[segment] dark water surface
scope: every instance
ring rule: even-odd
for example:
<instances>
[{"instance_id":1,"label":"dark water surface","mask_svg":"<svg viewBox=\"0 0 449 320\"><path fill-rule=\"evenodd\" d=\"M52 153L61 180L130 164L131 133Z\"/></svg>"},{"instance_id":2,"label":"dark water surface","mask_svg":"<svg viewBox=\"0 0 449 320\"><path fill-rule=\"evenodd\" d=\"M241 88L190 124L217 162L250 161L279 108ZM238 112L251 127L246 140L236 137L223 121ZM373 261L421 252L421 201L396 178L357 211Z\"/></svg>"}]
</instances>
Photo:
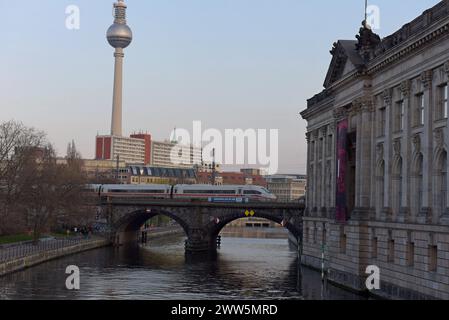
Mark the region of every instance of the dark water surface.
<instances>
[{"instance_id":1,"label":"dark water surface","mask_svg":"<svg viewBox=\"0 0 449 320\"><path fill-rule=\"evenodd\" d=\"M319 273L302 267L302 284L298 287L298 263L296 251L289 248L285 234L280 238L272 231L266 232L264 238L248 238L248 232L236 232L231 230L223 235L221 248L215 258L198 260L189 258L184 255L184 237L176 237L154 240L146 247L103 248L44 263L29 269L0 278L0 299L153 299L157 300L174 299L319 299L360 299L361 297L330 285L324 291ZM68 291L65 286L66 277L65 270L68 265L77 265L81 270L81 287L79 291ZM255 231L259 237L263 232Z\"/></svg>"}]
</instances>

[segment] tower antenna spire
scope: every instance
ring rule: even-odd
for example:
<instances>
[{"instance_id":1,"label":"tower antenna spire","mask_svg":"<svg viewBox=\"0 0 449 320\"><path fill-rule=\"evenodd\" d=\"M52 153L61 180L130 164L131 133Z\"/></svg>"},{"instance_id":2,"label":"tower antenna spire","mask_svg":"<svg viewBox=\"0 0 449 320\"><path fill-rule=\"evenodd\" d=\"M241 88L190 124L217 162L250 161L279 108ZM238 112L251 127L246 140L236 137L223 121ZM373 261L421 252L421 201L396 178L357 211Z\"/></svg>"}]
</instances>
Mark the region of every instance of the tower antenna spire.
<instances>
[{"instance_id":1,"label":"tower antenna spire","mask_svg":"<svg viewBox=\"0 0 449 320\"><path fill-rule=\"evenodd\" d=\"M365 9L364 13L365 11L364 18L365 16L364 21L367 22L367 18L368 18L367 14L369 13L367 13L368 7L368 0L365 0Z\"/></svg>"}]
</instances>

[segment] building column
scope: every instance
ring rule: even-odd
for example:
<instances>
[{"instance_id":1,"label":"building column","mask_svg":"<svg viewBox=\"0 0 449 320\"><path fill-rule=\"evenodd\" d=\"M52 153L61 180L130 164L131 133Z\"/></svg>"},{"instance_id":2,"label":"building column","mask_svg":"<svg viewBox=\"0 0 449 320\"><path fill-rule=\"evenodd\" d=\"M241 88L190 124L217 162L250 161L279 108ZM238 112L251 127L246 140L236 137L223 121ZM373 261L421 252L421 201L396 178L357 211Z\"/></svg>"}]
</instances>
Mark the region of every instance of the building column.
<instances>
[{"instance_id":1,"label":"building column","mask_svg":"<svg viewBox=\"0 0 449 320\"><path fill-rule=\"evenodd\" d=\"M307 151L307 152L306 173L308 178L310 177L310 169L311 159L310 155L311 151L311 143L310 141L311 133L309 132L306 133ZM306 200L306 210L305 214L308 215L310 211L311 205L311 195L312 193L311 186L313 186L312 182L309 180L307 181L306 192L306 196L305 194Z\"/></svg>"},{"instance_id":2,"label":"building column","mask_svg":"<svg viewBox=\"0 0 449 320\"><path fill-rule=\"evenodd\" d=\"M336 135L336 125L337 124L333 123L330 126L330 133L332 134L331 147L331 183L331 188L330 193L331 191L330 202L329 206L331 210L331 211L335 211L336 203L336 162L337 164L336 155L337 150L336 147L336 142L337 144Z\"/></svg>"},{"instance_id":3,"label":"building column","mask_svg":"<svg viewBox=\"0 0 449 320\"><path fill-rule=\"evenodd\" d=\"M368 219L371 202L371 192L372 154L371 150L372 142L372 128L373 102L371 96L366 96L355 102L356 106L356 110L360 110L357 116L357 123L356 176L356 201L355 205L358 217L364 219Z\"/></svg>"},{"instance_id":4,"label":"building column","mask_svg":"<svg viewBox=\"0 0 449 320\"><path fill-rule=\"evenodd\" d=\"M372 173L371 161L372 155L371 150L372 138L371 134L372 130L373 104L371 97L367 97L367 99L362 102L362 109L361 120L362 124L361 133L361 153L360 188L360 195L359 207L369 209L370 207L370 198L372 182L371 179L371 171Z\"/></svg>"},{"instance_id":5,"label":"building column","mask_svg":"<svg viewBox=\"0 0 449 320\"><path fill-rule=\"evenodd\" d=\"M313 167L313 186L312 213L316 215L316 211L318 208L318 203L319 195L318 191L319 189L317 183L318 185L318 156L317 152L318 148L318 130L316 130L312 132L313 138L313 142L312 144L313 148L312 152L314 161L313 162L314 166Z\"/></svg>"},{"instance_id":6,"label":"building column","mask_svg":"<svg viewBox=\"0 0 449 320\"><path fill-rule=\"evenodd\" d=\"M328 191L326 188L327 187L326 180L327 180L326 173L327 158L326 154L327 132L327 126L325 126L320 129L321 133L322 144L320 152L321 158L321 180L320 178L321 187L320 202L319 206L320 214L324 212L321 211L326 207L326 195Z\"/></svg>"},{"instance_id":7,"label":"building column","mask_svg":"<svg viewBox=\"0 0 449 320\"><path fill-rule=\"evenodd\" d=\"M383 97L385 108L385 132L384 155L385 166L384 189L384 206L381 210L381 219L386 219L387 215L389 215L391 210L391 203L392 199L390 189L391 191L391 168L392 156L391 158L392 150L392 113L391 115L392 107L391 109L392 101L392 89L386 89L383 93Z\"/></svg>"},{"instance_id":8,"label":"building column","mask_svg":"<svg viewBox=\"0 0 449 320\"><path fill-rule=\"evenodd\" d=\"M412 108L411 104L410 95L411 84L409 80L407 80L403 82L402 81L400 90L401 90L404 106L404 125L401 145L402 151L402 198L400 203L399 222L407 222L409 218L410 214L410 186L411 182L410 178L411 174L411 170L410 165L412 153L411 150L411 130Z\"/></svg>"},{"instance_id":9,"label":"building column","mask_svg":"<svg viewBox=\"0 0 449 320\"><path fill-rule=\"evenodd\" d=\"M447 189L446 192L446 208L439 220L439 224L449 225L449 193ZM449 143L449 116L446 120L446 128L444 131L444 141L445 143ZM447 83L449 83L449 61L444 64L444 68L446 80ZM446 186L449 186L449 161L447 161L446 166L447 164L446 170L447 174L446 175L447 183L446 181ZM448 89L449 91L449 87L448 85Z\"/></svg>"},{"instance_id":10,"label":"building column","mask_svg":"<svg viewBox=\"0 0 449 320\"><path fill-rule=\"evenodd\" d=\"M432 213L432 201L431 197L432 193L433 159L433 134L432 130L433 116L433 106L432 87L433 71L429 70L421 73L421 80L424 97L424 125L422 146L423 154L423 201L421 211L419 215L419 222L423 223L427 222Z\"/></svg>"},{"instance_id":11,"label":"building column","mask_svg":"<svg viewBox=\"0 0 449 320\"><path fill-rule=\"evenodd\" d=\"M446 191L446 207L445 211L443 215L440 219L440 223L447 225L449 225L449 192L447 189ZM449 144L449 116L446 120L446 127L444 131L444 141ZM449 61L447 62L446 62L444 66L446 80L449 84ZM449 186L449 161L447 161L447 170L446 168L447 175L446 173L447 182L446 186ZM448 152L449 154L449 150L445 150Z\"/></svg>"}]
</instances>

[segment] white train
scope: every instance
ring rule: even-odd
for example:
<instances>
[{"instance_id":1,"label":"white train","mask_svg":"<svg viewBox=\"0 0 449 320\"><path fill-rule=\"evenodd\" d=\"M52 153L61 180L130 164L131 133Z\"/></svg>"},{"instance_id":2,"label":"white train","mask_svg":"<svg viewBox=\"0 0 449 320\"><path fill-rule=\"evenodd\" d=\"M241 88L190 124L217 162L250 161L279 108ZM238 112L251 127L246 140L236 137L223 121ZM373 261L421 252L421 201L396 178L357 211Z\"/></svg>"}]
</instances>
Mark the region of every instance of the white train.
<instances>
[{"instance_id":1,"label":"white train","mask_svg":"<svg viewBox=\"0 0 449 320\"><path fill-rule=\"evenodd\" d=\"M88 189L97 193L100 197L104 196L131 197L143 197L155 199L186 199L190 200L195 199L212 202L252 202L275 201L276 197L270 191L263 187L250 185L225 185L221 186L205 185L161 185L153 184L151 185L90 185Z\"/></svg>"}]
</instances>

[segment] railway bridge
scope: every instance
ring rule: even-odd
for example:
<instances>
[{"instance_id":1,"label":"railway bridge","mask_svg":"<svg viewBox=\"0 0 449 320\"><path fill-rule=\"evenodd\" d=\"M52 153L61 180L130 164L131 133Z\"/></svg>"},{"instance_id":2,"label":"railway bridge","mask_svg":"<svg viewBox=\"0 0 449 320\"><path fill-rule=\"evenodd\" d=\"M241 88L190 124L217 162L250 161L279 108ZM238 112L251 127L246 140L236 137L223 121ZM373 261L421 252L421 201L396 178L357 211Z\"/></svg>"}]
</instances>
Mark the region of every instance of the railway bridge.
<instances>
[{"instance_id":1,"label":"railway bridge","mask_svg":"<svg viewBox=\"0 0 449 320\"><path fill-rule=\"evenodd\" d=\"M216 239L222 229L229 223L240 218L251 217L264 218L280 224L286 228L298 239L302 239L302 218L304 209L303 205L296 203L264 202L246 203L217 203L201 201L166 199L157 200L153 199L121 197L114 196L101 199L100 204L102 216L107 219L111 229L111 239L114 244L119 245L137 241L140 228L147 220L159 215L167 216L176 221L183 229L187 237L186 246L186 253L216 252Z\"/></svg>"}]
</instances>

